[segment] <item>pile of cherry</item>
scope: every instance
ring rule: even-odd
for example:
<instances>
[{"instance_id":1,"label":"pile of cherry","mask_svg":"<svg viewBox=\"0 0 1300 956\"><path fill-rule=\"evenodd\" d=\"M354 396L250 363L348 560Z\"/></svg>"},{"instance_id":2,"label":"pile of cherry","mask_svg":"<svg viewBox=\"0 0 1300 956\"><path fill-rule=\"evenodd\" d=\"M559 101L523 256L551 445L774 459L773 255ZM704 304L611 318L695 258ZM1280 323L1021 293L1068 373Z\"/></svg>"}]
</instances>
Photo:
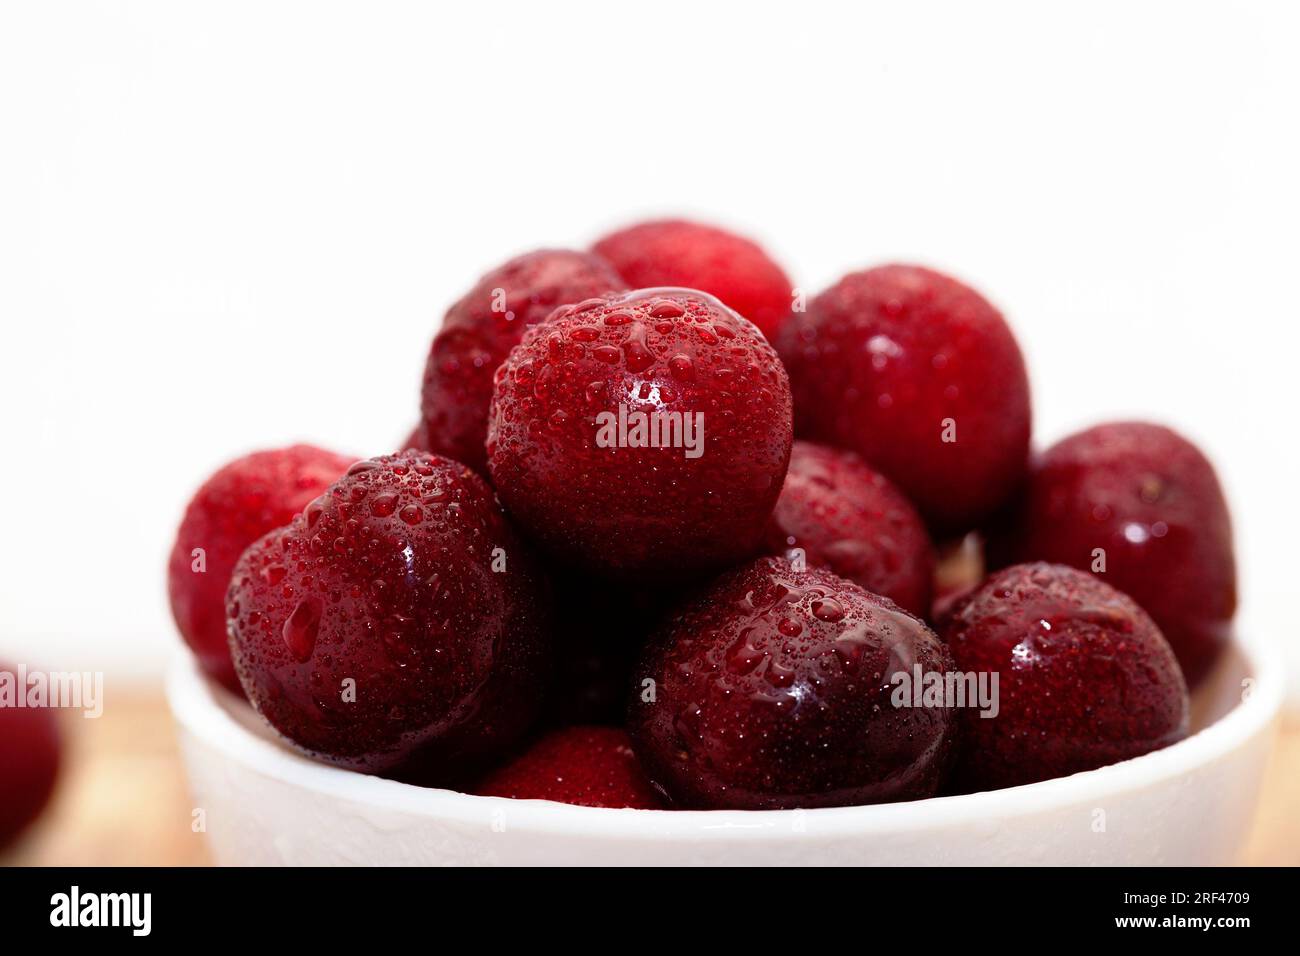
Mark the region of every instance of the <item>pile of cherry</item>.
<instances>
[{"instance_id":1,"label":"pile of cherry","mask_svg":"<svg viewBox=\"0 0 1300 956\"><path fill-rule=\"evenodd\" d=\"M420 424L400 452L360 461L305 445L256 453L228 464L199 489L182 520L168 575L175 620L207 673L246 698L291 745L319 760L359 771L490 795L645 808L791 808L873 803L1012 786L1088 770L1173 744L1189 732L1189 689L1205 677L1227 643L1236 601L1230 519L1212 465L1185 438L1157 424L1100 424L1032 455L1029 387L1021 352L1001 313L969 286L929 269L895 264L852 273L804 304L781 269L755 243L710 226L666 220L608 235L589 252L544 250L516 258L487 274L449 309L427 359ZM996 689L994 701L954 698L956 687Z\"/></svg>"}]
</instances>

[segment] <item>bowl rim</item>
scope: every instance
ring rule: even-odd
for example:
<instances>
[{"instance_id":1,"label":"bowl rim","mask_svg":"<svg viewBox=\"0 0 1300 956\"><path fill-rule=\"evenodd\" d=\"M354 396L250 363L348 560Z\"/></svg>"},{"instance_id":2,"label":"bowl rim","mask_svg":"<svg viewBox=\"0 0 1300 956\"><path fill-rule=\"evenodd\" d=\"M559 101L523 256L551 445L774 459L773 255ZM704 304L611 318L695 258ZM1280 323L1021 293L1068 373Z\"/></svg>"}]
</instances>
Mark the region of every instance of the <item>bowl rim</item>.
<instances>
[{"instance_id":1,"label":"bowl rim","mask_svg":"<svg viewBox=\"0 0 1300 956\"><path fill-rule=\"evenodd\" d=\"M987 823L1032 813L1037 814L1148 787L1179 776L1230 753L1265 730L1277 718L1285 692L1280 653L1272 641L1235 639L1234 644L1254 685L1251 693L1215 722L1170 747L1071 776L998 790L866 806L781 810L657 810L585 807L544 800L489 797L403 783L322 764L244 728L217 698L234 696L204 676L190 654L181 651L170 666L166 681L166 696L178 725L210 747L265 776L325 796L438 821L483 825L508 817L510 830L571 837L682 838L713 840L750 839L755 837L796 839L814 832L820 837L910 833L968 823Z\"/></svg>"}]
</instances>

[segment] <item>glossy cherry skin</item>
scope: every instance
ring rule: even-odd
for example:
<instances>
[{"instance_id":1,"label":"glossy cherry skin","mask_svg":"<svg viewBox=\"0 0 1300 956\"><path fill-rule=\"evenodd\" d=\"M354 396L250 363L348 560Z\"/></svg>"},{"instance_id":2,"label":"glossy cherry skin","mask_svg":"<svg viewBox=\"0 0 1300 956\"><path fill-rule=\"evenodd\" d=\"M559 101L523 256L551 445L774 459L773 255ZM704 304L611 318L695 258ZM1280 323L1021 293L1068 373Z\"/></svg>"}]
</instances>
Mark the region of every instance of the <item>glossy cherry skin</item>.
<instances>
[{"instance_id":1,"label":"glossy cherry skin","mask_svg":"<svg viewBox=\"0 0 1300 956\"><path fill-rule=\"evenodd\" d=\"M708 295L688 290L644 290L564 307L528 332L497 372L488 440L490 474L505 506L524 531L563 561L602 575L632 580L644 586L658 580L685 579L722 568L755 552L785 477L793 435L788 377L773 349L753 325Z\"/></svg>"},{"instance_id":2,"label":"glossy cherry skin","mask_svg":"<svg viewBox=\"0 0 1300 956\"><path fill-rule=\"evenodd\" d=\"M896 675L920 666L923 673L946 673L951 664L947 649L926 625L891 602L821 568L797 573L781 558L764 558L723 576L702 594L680 609L650 642L637 670L628 726L643 767L677 807L767 809L853 805L924 798L936 793L947 771L953 746L955 715L951 707L895 707Z\"/></svg>"},{"instance_id":3,"label":"glossy cherry skin","mask_svg":"<svg viewBox=\"0 0 1300 956\"><path fill-rule=\"evenodd\" d=\"M1130 596L1151 615L1177 656L1189 685L1195 687L1217 661L1230 636L1237 599L1232 527L1224 495L1212 465L1194 445L1168 428L1138 421L1098 425L1061 441L1044 452L1034 464L1014 534L1014 559L1051 561L1089 570L1104 567L1099 577Z\"/></svg>"},{"instance_id":4,"label":"glossy cherry skin","mask_svg":"<svg viewBox=\"0 0 1300 956\"><path fill-rule=\"evenodd\" d=\"M61 761L61 740L55 711L47 708L0 706L0 849L12 843L38 816L49 801L54 790ZM14 681L16 672L12 666L0 665L0 672L7 672ZM26 693L26 688L15 684L16 693Z\"/></svg>"},{"instance_id":5,"label":"glossy cherry skin","mask_svg":"<svg viewBox=\"0 0 1300 956\"><path fill-rule=\"evenodd\" d=\"M204 672L236 693L242 693L231 659L226 630L225 597L235 563L246 548L268 532L286 524L344 472L355 459L305 444L257 452L232 461L213 474L197 491L185 510L168 562L168 594L178 630L196 656Z\"/></svg>"},{"instance_id":6,"label":"glossy cherry skin","mask_svg":"<svg viewBox=\"0 0 1300 956\"><path fill-rule=\"evenodd\" d=\"M963 748L956 779L961 790L988 790L1036 782L1101 767L1171 745L1187 735L1189 726L1189 694L1173 652L1150 617L1133 600L1094 576L1062 565L1038 563L1013 566L993 574L977 589L958 600L938 627L960 672L999 674L998 713L985 718L977 708L961 709Z\"/></svg>"},{"instance_id":7,"label":"glossy cherry skin","mask_svg":"<svg viewBox=\"0 0 1300 956\"><path fill-rule=\"evenodd\" d=\"M516 257L481 277L472 289L448 309L426 362L422 394L423 434L417 447L460 461L486 474L485 439L494 372L529 326L547 317L556 307L627 287L608 263L592 253L547 249Z\"/></svg>"},{"instance_id":8,"label":"glossy cherry skin","mask_svg":"<svg viewBox=\"0 0 1300 956\"><path fill-rule=\"evenodd\" d=\"M760 246L748 239L716 227L683 220L662 220L642 223L611 233L596 243L593 250L612 264L631 288L684 287L709 293L755 324L771 340L790 310L793 296L792 281Z\"/></svg>"},{"instance_id":9,"label":"glossy cherry skin","mask_svg":"<svg viewBox=\"0 0 1300 956\"><path fill-rule=\"evenodd\" d=\"M802 441L795 441L782 493L768 525L766 547L772 554L783 554L796 565L801 557L810 566L825 567L875 593L883 595L919 617L929 613L934 569L933 547L922 520L908 500L888 480L852 453Z\"/></svg>"},{"instance_id":10,"label":"glossy cherry skin","mask_svg":"<svg viewBox=\"0 0 1300 956\"><path fill-rule=\"evenodd\" d=\"M550 649L549 594L526 550L512 531L485 481L468 467L428 454L412 452L358 462L288 526L264 537L244 553L233 575L227 605L234 665L251 702L276 730L305 752L338 766L434 782L455 779L479 759L499 754L517 741L536 715L549 677Z\"/></svg>"},{"instance_id":11,"label":"glossy cherry skin","mask_svg":"<svg viewBox=\"0 0 1300 956\"><path fill-rule=\"evenodd\" d=\"M799 437L853 450L892 480L916 506L936 534L957 534L970 530L1008 498L1024 475L1028 458L1031 418L1028 379L1020 350L1002 315L974 290L940 273L914 266L890 265L850 274L808 303L806 312L797 312L785 323L778 344L792 381Z\"/></svg>"},{"instance_id":12,"label":"glossy cherry skin","mask_svg":"<svg viewBox=\"0 0 1300 956\"><path fill-rule=\"evenodd\" d=\"M546 800L593 807L653 809L662 808L662 802L637 762L626 733L623 729L601 726L573 726L547 734L519 757L487 776L478 786L476 793L483 796Z\"/></svg>"}]
</instances>

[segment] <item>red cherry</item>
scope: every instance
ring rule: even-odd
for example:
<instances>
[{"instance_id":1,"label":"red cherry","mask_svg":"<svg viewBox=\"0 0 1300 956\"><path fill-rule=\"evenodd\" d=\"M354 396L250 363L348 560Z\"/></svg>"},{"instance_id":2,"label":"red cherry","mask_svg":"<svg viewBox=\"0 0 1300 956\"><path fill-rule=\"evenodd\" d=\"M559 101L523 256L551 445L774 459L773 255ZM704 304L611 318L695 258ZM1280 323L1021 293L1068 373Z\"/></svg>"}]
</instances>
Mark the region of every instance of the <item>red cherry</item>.
<instances>
[{"instance_id":1,"label":"red cherry","mask_svg":"<svg viewBox=\"0 0 1300 956\"><path fill-rule=\"evenodd\" d=\"M950 667L949 652L925 624L887 600L820 568L796 573L782 558L764 558L728 574L678 611L650 642L638 668L628 728L647 774L681 807L759 809L853 805L928 797L936 793L948 768L956 717L950 706L896 706L897 674L944 674Z\"/></svg>"},{"instance_id":2,"label":"red cherry","mask_svg":"<svg viewBox=\"0 0 1300 956\"><path fill-rule=\"evenodd\" d=\"M641 223L610 234L596 243L593 250L612 264L631 288L672 286L695 289L712 294L753 323L771 340L791 309L793 286L785 272L755 242L716 227L682 220L665 220Z\"/></svg>"},{"instance_id":3,"label":"red cherry","mask_svg":"<svg viewBox=\"0 0 1300 956\"><path fill-rule=\"evenodd\" d=\"M782 493L769 523L766 546L771 553L804 560L811 566L825 567L875 593L885 596L920 617L929 613L934 566L933 549L924 525L909 501L885 478L851 453L796 440Z\"/></svg>"},{"instance_id":4,"label":"red cherry","mask_svg":"<svg viewBox=\"0 0 1300 956\"><path fill-rule=\"evenodd\" d=\"M1027 376L1019 347L1000 313L974 290L940 273L914 266L890 265L848 275L812 300L806 312L792 314L778 343L791 377L799 436L853 450L897 484L938 533L962 533L974 527L1007 499L1025 473L1030 439L1030 400Z\"/></svg>"},{"instance_id":5,"label":"red cherry","mask_svg":"<svg viewBox=\"0 0 1300 956\"><path fill-rule=\"evenodd\" d=\"M168 591L177 628L196 656L204 672L237 693L242 693L231 660L226 631L225 597L235 563L246 548L268 532L286 524L356 460L305 444L253 453L226 464L201 486L186 508L168 563Z\"/></svg>"},{"instance_id":6,"label":"red cherry","mask_svg":"<svg viewBox=\"0 0 1300 956\"><path fill-rule=\"evenodd\" d=\"M529 326L547 317L556 307L626 288L623 282L606 261L589 253L565 250L541 250L514 258L481 277L473 288L449 308L432 346L425 369L422 399L424 435L413 445L458 460L485 474L486 460L484 449L488 410L493 388L493 373Z\"/></svg>"},{"instance_id":7,"label":"red cherry","mask_svg":"<svg viewBox=\"0 0 1300 956\"><path fill-rule=\"evenodd\" d=\"M510 529L486 482L469 468L428 454L412 452L359 462L287 526L264 537L246 551L233 573L227 608L235 667L252 704L280 733L304 751L343 767L437 781L456 776L480 758L498 754L519 739L537 712L550 673L549 618L544 589L528 553Z\"/></svg>"},{"instance_id":8,"label":"red cherry","mask_svg":"<svg viewBox=\"0 0 1300 956\"><path fill-rule=\"evenodd\" d=\"M594 573L645 579L682 578L720 568L755 552L781 488L792 442L789 384L777 355L755 327L711 297L688 290L645 290L567 306L530 330L497 372L488 440L489 470L504 504L523 529L553 553Z\"/></svg>"},{"instance_id":9,"label":"red cherry","mask_svg":"<svg viewBox=\"0 0 1300 956\"><path fill-rule=\"evenodd\" d=\"M49 801L54 789L61 760L61 741L55 712L47 708L6 706L0 706L0 848L7 846L34 821ZM0 665L0 680L12 681L15 694L26 694L26 688L17 685L17 673L12 666Z\"/></svg>"},{"instance_id":10,"label":"red cherry","mask_svg":"<svg viewBox=\"0 0 1300 956\"><path fill-rule=\"evenodd\" d=\"M546 800L593 807L656 809L662 807L662 802L639 765L624 731L614 727L576 726L553 732L540 740L521 756L491 774L481 782L476 792L483 796Z\"/></svg>"},{"instance_id":11,"label":"red cherry","mask_svg":"<svg viewBox=\"0 0 1300 956\"><path fill-rule=\"evenodd\" d=\"M1136 600L1155 621L1176 654L1190 686L1195 686L1205 677L1229 640L1237 599L1231 523L1225 499L1213 467L1194 445L1170 429L1146 423L1129 422L1099 425L1067 438L1046 451L1034 464L1019 517L1013 549L1016 560L1044 560L1096 571L1102 579Z\"/></svg>"},{"instance_id":12,"label":"red cherry","mask_svg":"<svg viewBox=\"0 0 1300 956\"><path fill-rule=\"evenodd\" d=\"M1128 597L1092 575L1060 565L1038 563L1013 566L991 575L980 587L957 601L939 628L960 673L999 675L997 715L985 717L977 708L961 709L963 747L957 775L960 786L971 790L998 789L1063 776L1134 757L1173 744L1188 734L1189 704L1186 686L1172 651L1149 616Z\"/></svg>"}]
</instances>

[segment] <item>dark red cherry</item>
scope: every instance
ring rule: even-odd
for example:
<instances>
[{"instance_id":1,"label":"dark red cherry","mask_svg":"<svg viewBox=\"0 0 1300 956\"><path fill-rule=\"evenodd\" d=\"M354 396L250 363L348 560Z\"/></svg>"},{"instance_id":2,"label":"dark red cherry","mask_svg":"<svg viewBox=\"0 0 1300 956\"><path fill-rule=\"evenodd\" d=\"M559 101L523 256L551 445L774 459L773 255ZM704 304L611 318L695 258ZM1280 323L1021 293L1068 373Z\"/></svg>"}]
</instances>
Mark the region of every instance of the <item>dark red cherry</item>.
<instances>
[{"instance_id":1,"label":"dark red cherry","mask_svg":"<svg viewBox=\"0 0 1300 956\"><path fill-rule=\"evenodd\" d=\"M523 735L536 714L549 678L551 629L546 589L527 550L511 530L487 483L467 466L413 451L359 462L286 527L270 533L247 550L234 571L226 605L235 667L249 699L274 728L304 751L342 767L434 781L452 779L482 759L502 753Z\"/></svg>"},{"instance_id":2,"label":"dark red cherry","mask_svg":"<svg viewBox=\"0 0 1300 956\"><path fill-rule=\"evenodd\" d=\"M1190 687L1198 684L1217 661L1230 636L1237 598L1232 529L1226 500L1212 465L1192 443L1168 428L1138 421L1098 425L1061 441L1042 454L1034 464L1017 521L1013 549L1014 559L1056 562L1095 572L1099 578L1135 599L1154 620L1176 654Z\"/></svg>"},{"instance_id":3,"label":"dark red cherry","mask_svg":"<svg viewBox=\"0 0 1300 956\"><path fill-rule=\"evenodd\" d=\"M796 566L801 560L812 566L825 567L875 593L887 597L918 616L929 614L934 567L933 548L922 520L907 499L888 480L852 453L796 440L782 492L769 523L766 544L769 553L786 555Z\"/></svg>"},{"instance_id":4,"label":"dark red cherry","mask_svg":"<svg viewBox=\"0 0 1300 956\"><path fill-rule=\"evenodd\" d=\"M923 622L884 599L821 568L796 573L784 559L764 558L724 576L674 614L650 642L637 669L628 723L637 753L652 780L682 807L754 809L837 806L915 799L936 794L950 762L956 716L944 699L914 707L917 698L896 693L918 673L943 676L950 668L949 651Z\"/></svg>"},{"instance_id":5,"label":"dark red cherry","mask_svg":"<svg viewBox=\"0 0 1300 956\"><path fill-rule=\"evenodd\" d=\"M640 768L625 732L619 728L600 726L573 726L548 734L517 758L489 775L478 785L478 795L554 801L594 807L656 809L662 807L662 801Z\"/></svg>"},{"instance_id":6,"label":"dark red cherry","mask_svg":"<svg viewBox=\"0 0 1300 956\"><path fill-rule=\"evenodd\" d=\"M8 685L7 693L0 695L0 850L8 845L35 820L48 803L54 790L61 761L61 741L56 712L44 707L16 706L19 694L26 696L28 688L19 684L17 670L11 665L0 665L0 681Z\"/></svg>"},{"instance_id":7,"label":"dark red cherry","mask_svg":"<svg viewBox=\"0 0 1300 956\"><path fill-rule=\"evenodd\" d=\"M957 775L958 786L968 790L985 790L1031 783L1100 767L1168 746L1188 735L1189 705L1187 689L1173 652L1150 617L1131 599L1093 575L1060 565L1036 563L1013 566L993 574L978 588L956 602L938 629L951 650L958 673L999 676L996 714L968 707L961 710L962 754Z\"/></svg>"},{"instance_id":8,"label":"dark red cherry","mask_svg":"<svg viewBox=\"0 0 1300 956\"><path fill-rule=\"evenodd\" d=\"M774 350L753 325L708 295L688 290L645 290L562 307L547 321L533 327L497 371L488 440L489 470L503 502L522 529L560 559L600 575L626 578L643 585L666 579L685 579L722 568L755 552L784 480L793 436L787 376Z\"/></svg>"},{"instance_id":9,"label":"dark red cherry","mask_svg":"<svg viewBox=\"0 0 1300 956\"><path fill-rule=\"evenodd\" d=\"M486 473L485 439L495 371L529 326L546 318L556 307L627 287L610 265L597 255L577 251L548 249L517 256L481 277L472 289L448 309L428 356L422 390L422 432L412 438L411 445L446 456Z\"/></svg>"},{"instance_id":10,"label":"dark red cherry","mask_svg":"<svg viewBox=\"0 0 1300 956\"><path fill-rule=\"evenodd\" d=\"M168 593L178 630L196 656L204 672L237 693L242 693L231 659L226 630L225 597L235 563L246 548L268 532L286 524L356 460L305 444L285 448L256 452L230 462L205 481L188 504L171 551L168 566Z\"/></svg>"},{"instance_id":11,"label":"dark red cherry","mask_svg":"<svg viewBox=\"0 0 1300 956\"><path fill-rule=\"evenodd\" d=\"M976 291L940 273L914 266L890 265L850 274L808 303L806 312L794 312L783 328L778 345L790 374L799 436L852 450L898 485L938 534L957 534L976 526L1006 500L1023 477L1027 465L1031 421L1029 387L1021 351L1001 314Z\"/></svg>"},{"instance_id":12,"label":"dark red cherry","mask_svg":"<svg viewBox=\"0 0 1300 956\"><path fill-rule=\"evenodd\" d=\"M791 308L793 291L791 280L763 249L750 240L717 227L683 220L662 220L639 223L607 235L595 244L594 251L610 262L632 288L672 286L696 289L712 294L753 323L772 341Z\"/></svg>"}]
</instances>

